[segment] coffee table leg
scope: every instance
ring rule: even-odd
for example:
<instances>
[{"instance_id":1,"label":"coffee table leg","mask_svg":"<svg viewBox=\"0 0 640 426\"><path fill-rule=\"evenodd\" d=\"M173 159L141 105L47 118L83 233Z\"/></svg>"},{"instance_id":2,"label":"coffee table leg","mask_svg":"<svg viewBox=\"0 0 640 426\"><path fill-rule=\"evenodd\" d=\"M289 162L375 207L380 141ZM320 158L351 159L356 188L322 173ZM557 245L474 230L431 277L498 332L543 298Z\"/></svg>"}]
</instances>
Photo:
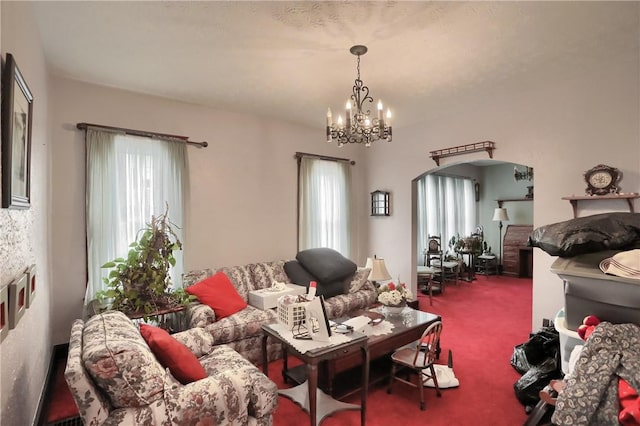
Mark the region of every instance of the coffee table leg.
<instances>
[{"instance_id":1,"label":"coffee table leg","mask_svg":"<svg viewBox=\"0 0 640 426\"><path fill-rule=\"evenodd\" d=\"M370 368L369 361L369 352L367 347L362 347L362 356L363 360L362 377L361 402L361 426L365 426L366 418L366 410L368 390L369 368Z\"/></svg>"},{"instance_id":2,"label":"coffee table leg","mask_svg":"<svg viewBox=\"0 0 640 426\"><path fill-rule=\"evenodd\" d=\"M307 364L308 390L309 406L310 426L316 426L317 402L317 365L313 364Z\"/></svg>"},{"instance_id":3,"label":"coffee table leg","mask_svg":"<svg viewBox=\"0 0 640 426\"><path fill-rule=\"evenodd\" d=\"M287 346L283 344L282 356L283 362L283 366L281 374L282 374L283 380L285 384L289 383L286 373L288 370L288 353L286 347Z\"/></svg>"},{"instance_id":4,"label":"coffee table leg","mask_svg":"<svg viewBox=\"0 0 640 426\"><path fill-rule=\"evenodd\" d=\"M262 343L262 362L263 372L268 378L268 362L267 347L267 343L268 335L267 334L263 332Z\"/></svg>"}]
</instances>

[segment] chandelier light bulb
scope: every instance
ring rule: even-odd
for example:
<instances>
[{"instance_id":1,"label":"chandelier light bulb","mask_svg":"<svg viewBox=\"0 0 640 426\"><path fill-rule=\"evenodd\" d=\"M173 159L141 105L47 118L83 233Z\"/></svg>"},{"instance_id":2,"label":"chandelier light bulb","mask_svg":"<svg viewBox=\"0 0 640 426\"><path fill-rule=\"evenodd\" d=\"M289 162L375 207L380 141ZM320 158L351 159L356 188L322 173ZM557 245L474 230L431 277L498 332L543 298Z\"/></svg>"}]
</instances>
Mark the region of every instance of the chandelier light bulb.
<instances>
[{"instance_id":1,"label":"chandelier light bulb","mask_svg":"<svg viewBox=\"0 0 640 426\"><path fill-rule=\"evenodd\" d=\"M339 116L338 117L338 125L341 129L343 125L343 120L341 115Z\"/></svg>"},{"instance_id":2,"label":"chandelier light bulb","mask_svg":"<svg viewBox=\"0 0 640 426\"><path fill-rule=\"evenodd\" d=\"M367 116L367 118L365 118L364 122L366 127L369 127L371 124L370 120Z\"/></svg>"}]
</instances>

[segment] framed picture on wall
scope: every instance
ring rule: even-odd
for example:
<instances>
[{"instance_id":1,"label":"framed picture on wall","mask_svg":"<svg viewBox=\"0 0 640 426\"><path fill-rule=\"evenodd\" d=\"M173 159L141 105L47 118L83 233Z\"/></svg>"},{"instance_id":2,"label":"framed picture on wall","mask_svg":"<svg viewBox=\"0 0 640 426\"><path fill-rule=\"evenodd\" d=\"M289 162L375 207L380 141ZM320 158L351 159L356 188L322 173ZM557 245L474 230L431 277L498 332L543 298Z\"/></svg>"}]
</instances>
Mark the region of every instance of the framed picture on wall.
<instances>
[{"instance_id":1,"label":"framed picture on wall","mask_svg":"<svg viewBox=\"0 0 640 426\"><path fill-rule=\"evenodd\" d=\"M2 176L2 208L9 208L24 209L30 207L31 138L31 131L33 108L33 96L12 55L7 52L4 70L2 74L1 134Z\"/></svg>"},{"instance_id":2,"label":"framed picture on wall","mask_svg":"<svg viewBox=\"0 0 640 426\"><path fill-rule=\"evenodd\" d=\"M27 279L26 300L26 308L30 308L33 303L36 295L36 266L37 265L33 264L26 269L28 281Z\"/></svg>"},{"instance_id":3,"label":"framed picture on wall","mask_svg":"<svg viewBox=\"0 0 640 426\"><path fill-rule=\"evenodd\" d=\"M8 321L9 315L9 306L8 285L0 289L0 343L2 342L9 332L9 325Z\"/></svg>"},{"instance_id":4,"label":"framed picture on wall","mask_svg":"<svg viewBox=\"0 0 640 426\"><path fill-rule=\"evenodd\" d=\"M24 272L9 285L9 325L10 329L14 329L26 311L26 297L28 276L26 272Z\"/></svg>"}]
</instances>

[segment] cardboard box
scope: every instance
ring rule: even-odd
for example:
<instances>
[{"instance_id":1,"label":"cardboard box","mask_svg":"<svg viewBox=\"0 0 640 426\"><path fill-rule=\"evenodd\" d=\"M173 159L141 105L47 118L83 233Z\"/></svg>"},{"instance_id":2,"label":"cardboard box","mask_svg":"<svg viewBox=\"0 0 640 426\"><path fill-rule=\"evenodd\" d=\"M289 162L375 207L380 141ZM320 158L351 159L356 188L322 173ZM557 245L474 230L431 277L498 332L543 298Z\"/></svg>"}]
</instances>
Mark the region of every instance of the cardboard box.
<instances>
[{"instance_id":1,"label":"cardboard box","mask_svg":"<svg viewBox=\"0 0 640 426\"><path fill-rule=\"evenodd\" d=\"M584 318L588 315L595 315L602 321L607 321L613 323L633 323L640 324L640 280L608 275L600 270L599 265L601 261L619 252L619 251L604 251L575 256L570 258L558 258L551 266L551 271L557 274L564 282L566 324L567 328L575 331L581 325Z\"/></svg>"},{"instance_id":2,"label":"cardboard box","mask_svg":"<svg viewBox=\"0 0 640 426\"><path fill-rule=\"evenodd\" d=\"M287 284L287 289L280 291L273 291L269 288L251 291L249 293L249 304L255 307L263 310L275 308L277 305L277 301L279 297L289 294L294 295L306 294L307 290L306 287L293 284Z\"/></svg>"}]
</instances>

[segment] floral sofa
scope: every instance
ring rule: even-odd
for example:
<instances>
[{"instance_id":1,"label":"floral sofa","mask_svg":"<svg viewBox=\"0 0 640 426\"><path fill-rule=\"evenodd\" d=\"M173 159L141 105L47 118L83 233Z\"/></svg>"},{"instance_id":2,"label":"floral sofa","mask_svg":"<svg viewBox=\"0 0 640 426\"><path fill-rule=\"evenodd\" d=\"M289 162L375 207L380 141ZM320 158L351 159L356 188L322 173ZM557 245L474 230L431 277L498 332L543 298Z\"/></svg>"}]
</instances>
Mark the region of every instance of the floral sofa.
<instances>
[{"instance_id":1,"label":"floral sofa","mask_svg":"<svg viewBox=\"0 0 640 426\"><path fill-rule=\"evenodd\" d=\"M228 346L220 345L213 347L211 335L198 328L174 334L174 338L185 345L200 361L208 377L183 385L178 381L159 363L134 323L119 311L107 311L86 321L76 320L72 326L65 377L85 425L143 424L148 425L273 425L272 415L278 405L277 386L256 367Z\"/></svg>"},{"instance_id":2,"label":"floral sofa","mask_svg":"<svg viewBox=\"0 0 640 426\"><path fill-rule=\"evenodd\" d=\"M189 306L188 313L189 327L202 327L214 337L214 345L225 344L233 348L253 363L259 363L262 359L261 325L277 322L277 313L275 309L263 310L249 305L244 309L230 316L217 320L214 311L207 305L196 303ZM285 260L255 263L239 266L220 268L216 270L208 269L190 271L183 276L183 286L187 287L210 276L215 272L222 271L227 275L242 298L247 302L249 292L270 287L274 281L292 283L284 269ZM366 279L369 270L358 270L345 293L325 299L325 307L329 318L338 318L356 310L371 306L376 300L377 292L372 283ZM267 349L269 361L281 357L281 346L269 339Z\"/></svg>"}]
</instances>

